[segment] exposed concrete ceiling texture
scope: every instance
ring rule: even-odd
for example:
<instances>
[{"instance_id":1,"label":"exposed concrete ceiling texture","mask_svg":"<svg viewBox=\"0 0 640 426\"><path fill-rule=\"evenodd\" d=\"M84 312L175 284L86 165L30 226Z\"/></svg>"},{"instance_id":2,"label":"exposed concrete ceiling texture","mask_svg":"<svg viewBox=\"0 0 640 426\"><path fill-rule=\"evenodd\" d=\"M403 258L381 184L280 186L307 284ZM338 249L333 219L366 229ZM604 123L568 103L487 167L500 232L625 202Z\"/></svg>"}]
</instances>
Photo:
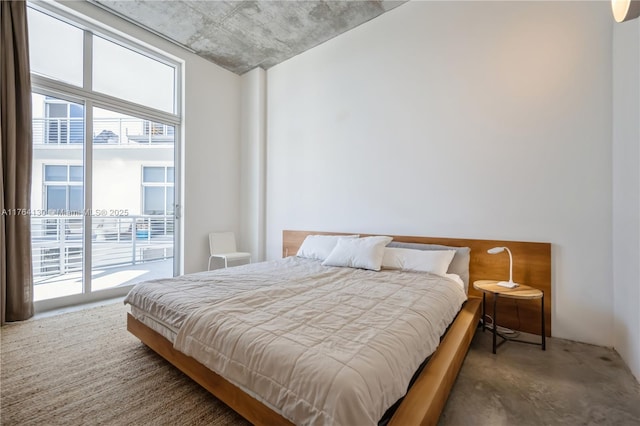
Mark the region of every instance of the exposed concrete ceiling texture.
<instances>
[{"instance_id":1,"label":"exposed concrete ceiling texture","mask_svg":"<svg viewBox=\"0 0 640 426\"><path fill-rule=\"evenodd\" d=\"M406 1L357 0L323 1L310 0L296 1L251 0L247 1L203 1L181 0L164 1L150 0L91 0L96 4L136 24L152 31L239 75L257 67L266 69L303 52L378 16L398 6Z\"/></svg>"}]
</instances>

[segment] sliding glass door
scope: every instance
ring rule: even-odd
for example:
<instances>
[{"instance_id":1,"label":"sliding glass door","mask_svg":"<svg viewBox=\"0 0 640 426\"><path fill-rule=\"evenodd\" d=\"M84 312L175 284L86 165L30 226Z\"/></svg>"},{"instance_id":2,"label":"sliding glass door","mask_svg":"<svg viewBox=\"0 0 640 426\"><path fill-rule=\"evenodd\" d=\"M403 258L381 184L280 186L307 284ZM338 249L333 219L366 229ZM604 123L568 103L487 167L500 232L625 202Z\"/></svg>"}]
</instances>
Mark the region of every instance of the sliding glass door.
<instances>
[{"instance_id":1,"label":"sliding glass door","mask_svg":"<svg viewBox=\"0 0 640 426\"><path fill-rule=\"evenodd\" d=\"M83 273L84 247L83 243L84 207L84 105L82 104L38 93L32 93L33 131L32 193L31 200L32 257L35 301L78 294L83 294Z\"/></svg>"},{"instance_id":2,"label":"sliding glass door","mask_svg":"<svg viewBox=\"0 0 640 426\"><path fill-rule=\"evenodd\" d=\"M175 175L174 169L175 127L99 108L93 108L94 130L92 168L92 184L94 214L92 220L92 291L128 284L134 284L143 280L173 276L175 213L174 191Z\"/></svg>"},{"instance_id":3,"label":"sliding glass door","mask_svg":"<svg viewBox=\"0 0 640 426\"><path fill-rule=\"evenodd\" d=\"M179 182L176 171L180 124L178 84L180 71L179 65L92 25L67 15L47 3L29 6L29 20L33 90L32 99L33 121L33 160L31 205L33 270L36 307L52 307L124 294L135 283L148 279L175 276L178 272L178 252Z\"/></svg>"}]
</instances>

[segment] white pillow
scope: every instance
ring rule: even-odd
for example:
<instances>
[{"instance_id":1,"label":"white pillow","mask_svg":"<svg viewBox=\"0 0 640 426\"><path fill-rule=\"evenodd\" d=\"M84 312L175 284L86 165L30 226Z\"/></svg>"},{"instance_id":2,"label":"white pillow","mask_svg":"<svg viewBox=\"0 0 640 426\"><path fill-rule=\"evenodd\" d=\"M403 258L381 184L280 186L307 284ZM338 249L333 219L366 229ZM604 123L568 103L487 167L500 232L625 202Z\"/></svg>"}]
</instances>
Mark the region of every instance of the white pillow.
<instances>
[{"instance_id":1,"label":"white pillow","mask_svg":"<svg viewBox=\"0 0 640 426\"><path fill-rule=\"evenodd\" d=\"M466 292L466 291L463 280L462 279L459 275L450 273L446 273L445 276L446 277L454 281Z\"/></svg>"},{"instance_id":2,"label":"white pillow","mask_svg":"<svg viewBox=\"0 0 640 426\"><path fill-rule=\"evenodd\" d=\"M349 235L345 236L333 235L308 235L303 242L298 251L296 256L300 257L319 260L325 260L334 248L340 239L357 239L360 235Z\"/></svg>"},{"instance_id":3,"label":"white pillow","mask_svg":"<svg viewBox=\"0 0 640 426\"><path fill-rule=\"evenodd\" d=\"M429 272L443 276L445 276L449 266L455 254L455 250L435 250L431 251L407 249L403 248L389 248L384 248L382 267L386 269L396 269L425 272Z\"/></svg>"},{"instance_id":4,"label":"white pillow","mask_svg":"<svg viewBox=\"0 0 640 426\"><path fill-rule=\"evenodd\" d=\"M339 240L336 246L322 264L326 266L337 266L367 269L376 271L380 271L385 246L392 241L392 237L382 236L374 236L355 239L345 239Z\"/></svg>"}]
</instances>

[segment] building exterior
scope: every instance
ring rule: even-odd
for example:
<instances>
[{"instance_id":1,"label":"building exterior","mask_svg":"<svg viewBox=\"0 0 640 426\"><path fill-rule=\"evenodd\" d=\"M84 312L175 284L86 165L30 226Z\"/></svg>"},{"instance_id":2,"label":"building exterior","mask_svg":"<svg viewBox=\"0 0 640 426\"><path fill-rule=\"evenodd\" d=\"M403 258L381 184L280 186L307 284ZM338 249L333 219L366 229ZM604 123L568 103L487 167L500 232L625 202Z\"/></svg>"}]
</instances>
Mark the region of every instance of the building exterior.
<instances>
[{"instance_id":1,"label":"building exterior","mask_svg":"<svg viewBox=\"0 0 640 426\"><path fill-rule=\"evenodd\" d=\"M82 270L82 235L84 217L91 215L92 267L121 267L153 260L173 258L174 168L174 127L97 108L93 109L93 128L91 176L92 182L92 205L89 209L84 200L84 128L84 106L52 97L33 93L33 175L31 200L33 265L35 284L59 281L64 275ZM113 286L122 284L115 280Z\"/></svg>"}]
</instances>

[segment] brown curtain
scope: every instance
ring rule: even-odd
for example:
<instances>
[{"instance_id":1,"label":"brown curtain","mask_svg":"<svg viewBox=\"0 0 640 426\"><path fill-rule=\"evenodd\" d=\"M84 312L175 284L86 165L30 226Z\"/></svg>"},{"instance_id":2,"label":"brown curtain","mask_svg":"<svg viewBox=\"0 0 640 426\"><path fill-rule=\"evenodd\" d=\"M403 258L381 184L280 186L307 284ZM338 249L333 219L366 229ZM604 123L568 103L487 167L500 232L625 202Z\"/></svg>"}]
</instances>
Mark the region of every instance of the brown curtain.
<instances>
[{"instance_id":1,"label":"brown curtain","mask_svg":"<svg viewBox=\"0 0 640 426\"><path fill-rule=\"evenodd\" d=\"M33 281L32 272L30 218L28 214L30 207L32 159L31 98L31 87L28 48L27 13L26 1L0 1L0 182L1 186L0 207L1 218L0 237L0 287L1 322L23 320L33 316Z\"/></svg>"}]
</instances>

